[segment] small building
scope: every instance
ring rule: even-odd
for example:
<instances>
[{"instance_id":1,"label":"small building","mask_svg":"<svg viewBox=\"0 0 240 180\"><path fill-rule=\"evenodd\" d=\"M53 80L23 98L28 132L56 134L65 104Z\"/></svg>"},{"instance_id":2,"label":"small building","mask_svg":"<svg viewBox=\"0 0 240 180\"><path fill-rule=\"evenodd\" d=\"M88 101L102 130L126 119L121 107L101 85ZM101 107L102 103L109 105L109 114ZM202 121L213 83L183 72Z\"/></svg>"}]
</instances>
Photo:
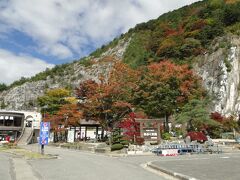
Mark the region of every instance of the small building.
<instances>
[{"instance_id":1,"label":"small building","mask_svg":"<svg viewBox=\"0 0 240 180\"><path fill-rule=\"evenodd\" d=\"M6 137L10 137L10 141L16 141L23 137L24 133L26 134L27 130L26 130L28 127L30 134L28 135L32 137L27 137L27 139L34 137L36 139L30 139L32 140L36 140L37 138L40 127L40 123L42 119L42 117L40 113L36 112L14 111L1 110L0 113L0 141L6 139Z\"/></svg>"},{"instance_id":2,"label":"small building","mask_svg":"<svg viewBox=\"0 0 240 180\"><path fill-rule=\"evenodd\" d=\"M80 122L80 127L78 133L78 138L80 138L82 140L88 140L93 139L98 140L103 139L104 135L104 131L102 127L99 122L92 120L88 120L88 121L84 119L83 118Z\"/></svg>"}]
</instances>

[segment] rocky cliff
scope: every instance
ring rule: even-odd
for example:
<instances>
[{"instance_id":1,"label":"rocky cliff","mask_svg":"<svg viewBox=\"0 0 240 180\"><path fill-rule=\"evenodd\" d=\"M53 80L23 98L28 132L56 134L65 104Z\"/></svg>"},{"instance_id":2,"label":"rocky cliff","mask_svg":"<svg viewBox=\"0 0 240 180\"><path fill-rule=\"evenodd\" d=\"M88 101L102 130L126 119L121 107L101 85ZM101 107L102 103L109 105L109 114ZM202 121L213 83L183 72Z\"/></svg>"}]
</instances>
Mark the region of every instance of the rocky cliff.
<instances>
[{"instance_id":1,"label":"rocky cliff","mask_svg":"<svg viewBox=\"0 0 240 180\"><path fill-rule=\"evenodd\" d=\"M71 64L65 69L62 76L48 77L47 80L43 80L34 82L27 82L20 86L15 87L7 91L0 92L0 100L1 108L12 110L31 110L36 109L37 105L36 101L39 96L43 95L46 89L51 89L61 87L69 87L74 88L78 86L80 82L85 80L92 79L98 81L99 76L107 76L109 71L111 68L115 60L122 59L124 53L131 39L130 37L127 41L123 39L119 41L117 45L112 48L110 48L99 57L90 56L85 59L91 62L91 65L87 66L82 65L81 61L78 61Z\"/></svg>"},{"instance_id":2,"label":"rocky cliff","mask_svg":"<svg viewBox=\"0 0 240 180\"><path fill-rule=\"evenodd\" d=\"M211 52L206 52L204 56L197 57L195 67L195 71L202 77L204 85L212 99L212 107L211 111L215 111L227 115L238 115L240 112L240 37L232 35L218 38L213 46ZM109 57L113 58L116 60L121 60L130 40L126 41L122 40L113 48L111 48L97 58L90 56L86 58L93 62L92 66L86 67L77 62L71 64L71 68L72 73L67 73L66 70L64 77L56 77L52 78L48 77L46 81L29 82L4 92L0 93L0 100L5 109L20 110L30 110L37 107L36 101L37 97L43 95L46 89L70 86L75 87L79 85L79 83L85 80L90 79L98 80L99 75L107 75L112 66L114 61L105 61Z\"/></svg>"},{"instance_id":3,"label":"rocky cliff","mask_svg":"<svg viewBox=\"0 0 240 180\"><path fill-rule=\"evenodd\" d=\"M212 99L213 104L212 106L212 110L226 115L238 115L240 112L240 84L239 80L240 72L240 37L232 35L233 36L229 36L223 37L218 39L216 44L212 47L214 52L210 53L206 53L204 57L200 57L203 59L196 65L196 70L203 80L205 88L207 89Z\"/></svg>"},{"instance_id":4,"label":"rocky cliff","mask_svg":"<svg viewBox=\"0 0 240 180\"><path fill-rule=\"evenodd\" d=\"M115 39L107 45L105 45L98 49L89 56L79 61L61 66L60 68L56 68L49 71L45 71L25 81L21 81L9 86L9 91L0 92L0 100L1 108L20 110L27 110L36 107L36 101L37 97L42 95L47 88L68 87L75 88L80 82L88 79L92 79L98 81L100 75L107 77L111 68L115 61L120 60L134 68L166 60L171 60L179 64L187 64L193 66L198 74L202 77L204 86L209 93L211 100L211 111L216 111L225 115L235 114L236 115L240 114L240 74L239 76L240 65L240 0L234 0L216 1L208 0L204 0L165 14L154 20L136 25L136 27L132 28L126 33Z\"/></svg>"}]
</instances>

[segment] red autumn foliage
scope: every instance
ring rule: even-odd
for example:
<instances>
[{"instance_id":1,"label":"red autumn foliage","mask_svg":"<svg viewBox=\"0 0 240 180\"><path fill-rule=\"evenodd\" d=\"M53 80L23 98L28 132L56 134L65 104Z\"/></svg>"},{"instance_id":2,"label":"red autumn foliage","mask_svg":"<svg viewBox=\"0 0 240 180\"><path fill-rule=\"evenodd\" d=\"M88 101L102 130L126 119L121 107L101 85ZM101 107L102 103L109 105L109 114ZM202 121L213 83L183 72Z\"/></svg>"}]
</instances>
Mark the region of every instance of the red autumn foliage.
<instances>
[{"instance_id":1,"label":"red autumn foliage","mask_svg":"<svg viewBox=\"0 0 240 180\"><path fill-rule=\"evenodd\" d=\"M222 126L223 130L227 132L228 131L233 131L231 130L238 127L238 126L236 121L235 121L233 116L227 117L223 116L219 113L218 112L214 112L213 114L212 112L210 117L212 117L210 118L218 122Z\"/></svg>"},{"instance_id":2,"label":"red autumn foliage","mask_svg":"<svg viewBox=\"0 0 240 180\"><path fill-rule=\"evenodd\" d=\"M191 140L192 141L196 141L203 142L208 140L205 134L201 132L188 132L186 136L189 136Z\"/></svg>"},{"instance_id":3,"label":"red autumn foliage","mask_svg":"<svg viewBox=\"0 0 240 180\"><path fill-rule=\"evenodd\" d=\"M87 80L83 82L79 85L79 88L76 88L76 94L78 98L83 100L92 96L96 93L97 83L95 81L91 80Z\"/></svg>"},{"instance_id":4,"label":"red autumn foliage","mask_svg":"<svg viewBox=\"0 0 240 180\"><path fill-rule=\"evenodd\" d=\"M217 112L211 113L210 117L212 117L210 118L220 123L223 123L224 119L224 118L220 113Z\"/></svg>"},{"instance_id":5,"label":"red autumn foliage","mask_svg":"<svg viewBox=\"0 0 240 180\"><path fill-rule=\"evenodd\" d=\"M83 117L86 119L91 119L100 122L103 127L107 129L112 128L116 125L118 121L125 117L125 115L129 113L131 109L131 104L129 103L131 96L131 90L135 88L138 76L138 72L130 68L126 65L120 62L116 62L111 72L109 73L108 78L100 77L100 82L98 83L91 81L86 81L80 84L79 88L76 90L77 96L84 101L78 104L83 113Z\"/></svg>"},{"instance_id":6,"label":"red autumn foliage","mask_svg":"<svg viewBox=\"0 0 240 180\"><path fill-rule=\"evenodd\" d=\"M193 25L192 23L191 30L192 31L202 29L207 25L207 24L206 20L200 19L195 22L194 23Z\"/></svg>"},{"instance_id":7,"label":"red autumn foliage","mask_svg":"<svg viewBox=\"0 0 240 180\"><path fill-rule=\"evenodd\" d=\"M179 28L173 29L168 26L170 25L168 25L164 27L165 37L172 36L178 36L184 33L184 29L182 24L181 24L177 27Z\"/></svg>"},{"instance_id":8,"label":"red autumn foliage","mask_svg":"<svg viewBox=\"0 0 240 180\"><path fill-rule=\"evenodd\" d=\"M144 139L140 137L140 123L136 122L135 118L138 116L134 113L132 111L128 116L127 118L120 122L119 127L123 129L123 133L124 137L126 140L134 142L135 140L135 143L139 144L143 144L144 143Z\"/></svg>"},{"instance_id":9,"label":"red autumn foliage","mask_svg":"<svg viewBox=\"0 0 240 180\"><path fill-rule=\"evenodd\" d=\"M196 91L200 96L203 92L203 90L200 86L200 79L194 74L192 70L189 69L188 65L177 65L167 60L163 61L159 62L161 63L155 63L148 66L149 71L149 75L153 77L157 77L157 79L161 82L167 82L171 79L176 78L179 83L180 88L181 96L177 97L177 101L179 102L183 102L183 101L188 99L192 94L196 94Z\"/></svg>"},{"instance_id":10,"label":"red autumn foliage","mask_svg":"<svg viewBox=\"0 0 240 180\"><path fill-rule=\"evenodd\" d=\"M129 116L122 121L121 122L119 126L121 128L125 131L122 133L129 139L133 140L134 136L140 136L140 123L137 123L135 120L135 115L134 113L130 113Z\"/></svg>"},{"instance_id":11,"label":"red autumn foliage","mask_svg":"<svg viewBox=\"0 0 240 180\"><path fill-rule=\"evenodd\" d=\"M71 126L75 126L79 125L80 120L82 116L82 114L83 113L79 112L78 106L75 104L65 104L67 105L63 105L58 112L54 115L47 115L44 119L44 121L46 121L50 122L51 126L51 127L54 131L58 131L65 130L66 127ZM63 129L59 129L60 125L62 128Z\"/></svg>"}]
</instances>

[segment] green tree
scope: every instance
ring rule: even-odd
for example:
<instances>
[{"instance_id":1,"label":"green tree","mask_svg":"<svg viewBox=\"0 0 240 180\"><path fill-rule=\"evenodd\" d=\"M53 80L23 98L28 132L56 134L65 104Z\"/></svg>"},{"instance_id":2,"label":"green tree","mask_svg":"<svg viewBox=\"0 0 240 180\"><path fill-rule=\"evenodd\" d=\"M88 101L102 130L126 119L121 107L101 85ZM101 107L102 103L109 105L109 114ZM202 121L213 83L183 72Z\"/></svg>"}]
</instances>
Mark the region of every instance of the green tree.
<instances>
[{"instance_id":1,"label":"green tree","mask_svg":"<svg viewBox=\"0 0 240 180\"><path fill-rule=\"evenodd\" d=\"M236 3L227 5L224 10L224 21L225 25L231 25L240 21L240 2L238 2Z\"/></svg>"},{"instance_id":2,"label":"green tree","mask_svg":"<svg viewBox=\"0 0 240 180\"><path fill-rule=\"evenodd\" d=\"M59 110L61 106L68 103L67 98L68 97L70 96L70 92L68 90L61 88L57 88L59 89L54 89L46 91L45 95L42 96L37 99L37 101L39 105L42 109L42 113L45 113L54 114Z\"/></svg>"},{"instance_id":3,"label":"green tree","mask_svg":"<svg viewBox=\"0 0 240 180\"><path fill-rule=\"evenodd\" d=\"M4 101L3 99L1 102L0 108L3 109L5 109L7 106Z\"/></svg>"},{"instance_id":4,"label":"green tree","mask_svg":"<svg viewBox=\"0 0 240 180\"><path fill-rule=\"evenodd\" d=\"M218 123L210 118L210 115L207 109L207 103L209 102L205 101L196 99L193 99L188 102L188 103L184 105L180 112L177 114L176 115L176 122L179 123L186 125L187 125L187 130L190 131L198 131L206 125L217 125Z\"/></svg>"},{"instance_id":5,"label":"green tree","mask_svg":"<svg viewBox=\"0 0 240 180\"><path fill-rule=\"evenodd\" d=\"M7 90L8 87L7 86L5 83L0 83L0 92L6 90Z\"/></svg>"}]
</instances>

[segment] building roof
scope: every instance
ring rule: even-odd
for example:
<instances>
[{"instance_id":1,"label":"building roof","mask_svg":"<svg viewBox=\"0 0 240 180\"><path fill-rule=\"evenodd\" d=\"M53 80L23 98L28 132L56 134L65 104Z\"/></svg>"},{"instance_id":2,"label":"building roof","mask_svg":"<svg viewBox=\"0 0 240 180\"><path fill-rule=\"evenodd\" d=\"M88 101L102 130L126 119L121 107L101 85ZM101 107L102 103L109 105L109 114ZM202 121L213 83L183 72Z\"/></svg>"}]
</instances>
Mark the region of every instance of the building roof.
<instances>
[{"instance_id":1,"label":"building roof","mask_svg":"<svg viewBox=\"0 0 240 180\"><path fill-rule=\"evenodd\" d=\"M100 125L100 123L98 121L92 120L81 119L80 121L80 125Z\"/></svg>"}]
</instances>

